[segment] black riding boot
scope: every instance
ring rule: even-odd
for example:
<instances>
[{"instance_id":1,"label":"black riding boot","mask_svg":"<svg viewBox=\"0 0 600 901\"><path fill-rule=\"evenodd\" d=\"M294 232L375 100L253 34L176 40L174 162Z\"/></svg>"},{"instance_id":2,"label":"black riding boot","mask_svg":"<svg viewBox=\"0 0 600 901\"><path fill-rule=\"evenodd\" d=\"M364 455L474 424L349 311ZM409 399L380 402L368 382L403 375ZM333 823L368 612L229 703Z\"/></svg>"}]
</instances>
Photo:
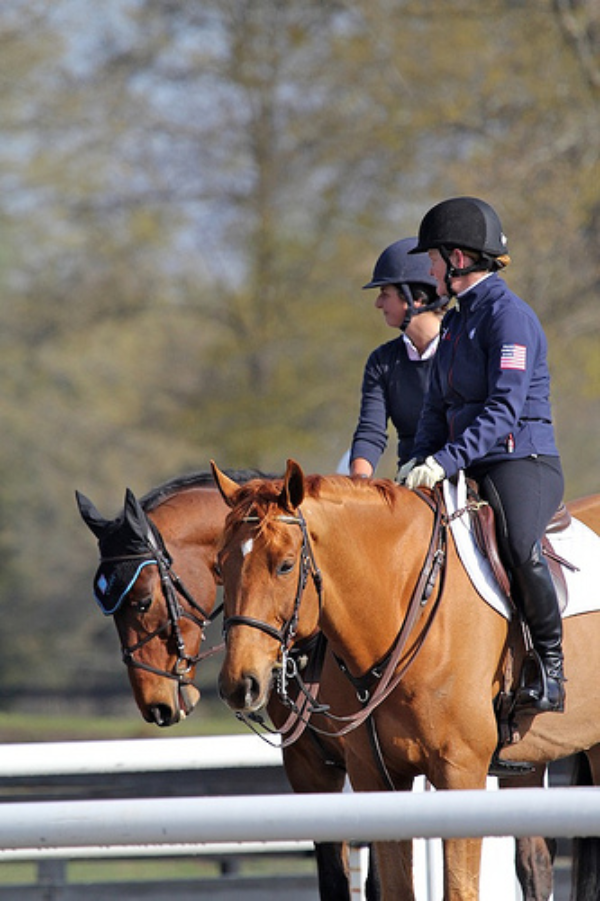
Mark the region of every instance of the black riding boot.
<instances>
[{"instance_id":1,"label":"black riding boot","mask_svg":"<svg viewBox=\"0 0 600 901\"><path fill-rule=\"evenodd\" d=\"M532 659L525 661L521 683L516 695L516 707L521 708L532 708L539 711L563 712L565 695L564 686L562 639L562 622L555 589L549 569L542 555L541 545L537 543L534 547L531 558L524 564L512 570L515 601L521 609L530 632L534 649L539 658L539 666L532 666Z\"/></svg>"}]
</instances>

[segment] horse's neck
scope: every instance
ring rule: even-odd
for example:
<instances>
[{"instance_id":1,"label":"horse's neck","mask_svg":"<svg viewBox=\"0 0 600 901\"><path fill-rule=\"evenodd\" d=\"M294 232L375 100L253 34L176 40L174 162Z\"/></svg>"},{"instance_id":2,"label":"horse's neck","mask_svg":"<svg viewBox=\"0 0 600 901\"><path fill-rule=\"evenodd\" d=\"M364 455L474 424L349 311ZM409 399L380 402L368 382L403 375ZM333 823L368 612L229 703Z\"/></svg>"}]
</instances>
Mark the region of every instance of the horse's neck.
<instances>
[{"instance_id":1,"label":"horse's neck","mask_svg":"<svg viewBox=\"0 0 600 901\"><path fill-rule=\"evenodd\" d=\"M186 567L202 556L211 558L215 556L217 545L222 533L228 510L217 489L213 485L187 489L169 498L149 513L160 532L168 550L177 566Z\"/></svg>"},{"instance_id":2,"label":"horse's neck","mask_svg":"<svg viewBox=\"0 0 600 901\"><path fill-rule=\"evenodd\" d=\"M357 503L324 505L321 510L308 518L310 529L314 529L316 564L321 568L324 580L324 593L321 626L335 651L355 673L364 672L386 654L399 631L426 555L432 529L433 518L427 507L414 496L405 503L392 508L377 498L371 505L361 498Z\"/></svg>"}]
</instances>

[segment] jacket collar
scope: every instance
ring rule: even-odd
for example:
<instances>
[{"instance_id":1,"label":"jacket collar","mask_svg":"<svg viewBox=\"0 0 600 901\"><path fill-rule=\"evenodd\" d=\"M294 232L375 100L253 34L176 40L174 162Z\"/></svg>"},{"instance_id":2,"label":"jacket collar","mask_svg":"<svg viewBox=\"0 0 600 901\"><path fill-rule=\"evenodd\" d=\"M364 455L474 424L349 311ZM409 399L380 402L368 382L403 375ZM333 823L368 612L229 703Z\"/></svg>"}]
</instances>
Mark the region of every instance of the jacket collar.
<instances>
[{"instance_id":1,"label":"jacket collar","mask_svg":"<svg viewBox=\"0 0 600 901\"><path fill-rule=\"evenodd\" d=\"M471 287L457 295L457 300L459 309L470 310L474 310L488 298L490 290L501 280L497 273L490 273Z\"/></svg>"}]
</instances>

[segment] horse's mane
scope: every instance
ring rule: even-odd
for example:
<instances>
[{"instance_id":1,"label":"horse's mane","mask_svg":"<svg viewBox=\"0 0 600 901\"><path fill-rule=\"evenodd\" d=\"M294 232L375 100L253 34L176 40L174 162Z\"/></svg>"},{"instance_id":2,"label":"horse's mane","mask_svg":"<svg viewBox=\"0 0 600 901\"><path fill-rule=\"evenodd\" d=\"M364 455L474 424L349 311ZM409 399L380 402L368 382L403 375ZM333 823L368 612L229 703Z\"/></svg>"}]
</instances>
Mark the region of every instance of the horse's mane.
<instances>
[{"instance_id":1,"label":"horse's mane","mask_svg":"<svg viewBox=\"0 0 600 901\"><path fill-rule=\"evenodd\" d=\"M386 504L393 506L397 497L397 487L396 483L388 479L379 478L375 479L358 477L350 477L342 475L330 475L326 476L312 474L314 475L305 475L305 485L306 495L312 498L319 499L326 495L335 497L345 495L349 493L376 493Z\"/></svg>"},{"instance_id":2,"label":"horse's mane","mask_svg":"<svg viewBox=\"0 0 600 901\"><path fill-rule=\"evenodd\" d=\"M150 512L169 498L189 489L209 487L217 489L211 471L199 471L175 477L149 491L140 499L140 503L145 512ZM276 476L263 473L258 470L249 469L239 470L223 470L227 476L240 484L244 484L253 479L277 478Z\"/></svg>"},{"instance_id":3,"label":"horse's mane","mask_svg":"<svg viewBox=\"0 0 600 901\"><path fill-rule=\"evenodd\" d=\"M305 497L316 499L340 499L349 493L364 494L375 492L384 503L393 508L397 497L397 486L393 481L386 479L367 479L337 475L304 474ZM234 527L250 515L259 517L265 526L277 515L277 510L281 510L279 503L283 482L281 477L273 478L269 477L250 481L242 486L235 496L235 505L230 512L227 521L228 527Z\"/></svg>"}]
</instances>

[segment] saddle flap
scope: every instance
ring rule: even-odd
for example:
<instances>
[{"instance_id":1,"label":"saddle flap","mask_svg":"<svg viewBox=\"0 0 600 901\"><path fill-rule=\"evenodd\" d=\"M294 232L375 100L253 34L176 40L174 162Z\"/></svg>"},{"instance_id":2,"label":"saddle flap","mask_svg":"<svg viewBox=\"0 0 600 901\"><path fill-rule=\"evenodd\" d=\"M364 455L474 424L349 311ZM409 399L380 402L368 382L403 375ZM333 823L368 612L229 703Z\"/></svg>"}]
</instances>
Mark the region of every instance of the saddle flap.
<instances>
[{"instance_id":1,"label":"saddle flap","mask_svg":"<svg viewBox=\"0 0 600 901\"><path fill-rule=\"evenodd\" d=\"M506 597L510 598L511 593L509 577L499 555L496 537L495 520L494 512L491 506L485 502L481 502L476 484L470 478L467 482L469 500L475 502L469 505L470 520L474 536L480 552L487 558L497 582Z\"/></svg>"},{"instance_id":2,"label":"saddle flap","mask_svg":"<svg viewBox=\"0 0 600 901\"><path fill-rule=\"evenodd\" d=\"M488 560L500 588L508 599L511 595L511 584L508 574L500 557L498 549L494 512L491 506L485 502L481 502L477 485L472 479L467 479L468 498L472 503L469 507L470 517L474 536L479 550ZM561 613L565 610L568 600L568 590L563 568L567 563L554 552L548 534L562 532L571 524L571 516L565 505L561 504L551 521L541 542L544 556L548 564L557 594L558 603Z\"/></svg>"}]
</instances>

